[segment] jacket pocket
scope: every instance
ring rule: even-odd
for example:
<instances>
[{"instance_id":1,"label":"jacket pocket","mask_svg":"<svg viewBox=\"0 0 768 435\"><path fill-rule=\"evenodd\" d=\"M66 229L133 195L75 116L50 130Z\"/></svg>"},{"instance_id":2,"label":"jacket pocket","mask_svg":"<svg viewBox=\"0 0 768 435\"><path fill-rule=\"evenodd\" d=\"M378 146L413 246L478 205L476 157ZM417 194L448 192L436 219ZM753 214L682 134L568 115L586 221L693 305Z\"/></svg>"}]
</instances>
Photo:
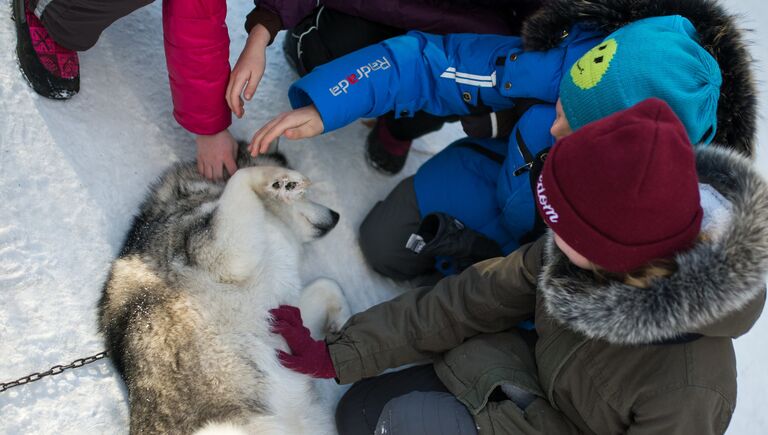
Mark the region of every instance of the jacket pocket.
<instances>
[{"instance_id":1,"label":"jacket pocket","mask_svg":"<svg viewBox=\"0 0 768 435\"><path fill-rule=\"evenodd\" d=\"M451 393L468 408L473 415L478 414L485 406L491 393L498 387L504 384L510 384L539 397L546 397L539 383L532 350L515 329L502 333L478 335L466 341L459 346L441 355L434 363L436 373Z\"/></svg>"}]
</instances>

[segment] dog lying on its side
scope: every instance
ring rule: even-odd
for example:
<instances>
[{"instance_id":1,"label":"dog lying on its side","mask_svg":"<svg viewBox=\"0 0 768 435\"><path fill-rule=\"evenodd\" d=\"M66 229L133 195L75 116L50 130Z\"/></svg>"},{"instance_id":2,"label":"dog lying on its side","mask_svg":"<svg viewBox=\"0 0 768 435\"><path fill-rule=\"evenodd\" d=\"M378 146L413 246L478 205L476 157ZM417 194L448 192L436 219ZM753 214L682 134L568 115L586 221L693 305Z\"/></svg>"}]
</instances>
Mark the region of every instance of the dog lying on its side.
<instances>
[{"instance_id":1,"label":"dog lying on its side","mask_svg":"<svg viewBox=\"0 0 768 435\"><path fill-rule=\"evenodd\" d=\"M302 243L324 236L338 223L339 214L303 197L309 181L299 173L286 168L285 159L279 154L252 159L240 150L239 169L226 183L212 183L199 176L193 163L175 165L151 189L108 276L99 305L99 322L112 360L128 387L131 434L249 433L290 435L335 433L332 417L319 406L310 378L280 366L275 349L288 350L282 338L270 332L269 310L283 304L298 305L314 335L321 338L325 330L337 330L350 314L339 285L328 279L317 280L302 291L298 270Z\"/></svg>"}]
</instances>

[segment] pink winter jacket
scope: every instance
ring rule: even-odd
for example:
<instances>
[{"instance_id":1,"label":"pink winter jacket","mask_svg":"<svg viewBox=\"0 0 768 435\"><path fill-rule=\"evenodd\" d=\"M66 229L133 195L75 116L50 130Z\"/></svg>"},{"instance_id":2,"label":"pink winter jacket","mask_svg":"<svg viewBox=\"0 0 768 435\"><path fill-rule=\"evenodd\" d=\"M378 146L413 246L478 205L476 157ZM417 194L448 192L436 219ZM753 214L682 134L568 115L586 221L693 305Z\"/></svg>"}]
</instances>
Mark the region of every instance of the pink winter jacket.
<instances>
[{"instance_id":1,"label":"pink winter jacket","mask_svg":"<svg viewBox=\"0 0 768 435\"><path fill-rule=\"evenodd\" d=\"M226 0L163 0L163 18L164 44L175 118L183 127L193 133L206 135L221 132L231 124L231 114L225 99L225 92L230 72L229 59L229 34L225 23L226 13Z\"/></svg>"}]
</instances>

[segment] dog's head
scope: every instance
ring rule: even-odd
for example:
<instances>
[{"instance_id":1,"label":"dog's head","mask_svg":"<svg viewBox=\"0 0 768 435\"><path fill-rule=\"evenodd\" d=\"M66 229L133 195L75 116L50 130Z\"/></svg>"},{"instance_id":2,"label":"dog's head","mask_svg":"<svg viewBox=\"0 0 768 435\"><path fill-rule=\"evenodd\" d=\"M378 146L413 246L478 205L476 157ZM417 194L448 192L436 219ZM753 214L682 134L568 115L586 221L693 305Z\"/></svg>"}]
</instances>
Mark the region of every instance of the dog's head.
<instances>
[{"instance_id":1,"label":"dog's head","mask_svg":"<svg viewBox=\"0 0 768 435\"><path fill-rule=\"evenodd\" d=\"M250 163L264 171L264 177L261 188L255 189L257 194L261 197L267 210L285 224L298 237L301 242L307 242L322 237L335 227L339 220L339 214L331 209L306 198L306 193L310 186L309 180L301 174L288 168L284 157L280 153L261 156ZM273 166L268 168L263 166Z\"/></svg>"},{"instance_id":2,"label":"dog's head","mask_svg":"<svg viewBox=\"0 0 768 435\"><path fill-rule=\"evenodd\" d=\"M247 148L248 144L244 142L239 142L237 166L243 168L266 166L276 167L266 179L267 186L260 188L257 193L262 199L267 209L287 226L303 242L308 242L322 237L334 228L339 221L339 214L327 207L307 199L305 194L310 185L309 180L298 172L291 170L287 160L283 154L277 151L278 145L276 140L271 146L271 153L252 157Z\"/></svg>"}]
</instances>

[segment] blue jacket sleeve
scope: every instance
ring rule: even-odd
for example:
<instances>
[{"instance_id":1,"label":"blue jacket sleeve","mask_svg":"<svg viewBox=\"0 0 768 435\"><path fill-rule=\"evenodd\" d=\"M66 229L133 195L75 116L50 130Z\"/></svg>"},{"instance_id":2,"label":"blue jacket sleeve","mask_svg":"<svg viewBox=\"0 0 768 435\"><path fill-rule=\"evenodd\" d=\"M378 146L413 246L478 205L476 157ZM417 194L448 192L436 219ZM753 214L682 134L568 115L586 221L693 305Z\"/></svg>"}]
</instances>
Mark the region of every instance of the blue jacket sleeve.
<instances>
[{"instance_id":1,"label":"blue jacket sleeve","mask_svg":"<svg viewBox=\"0 0 768 435\"><path fill-rule=\"evenodd\" d=\"M438 116L469 114L471 107L478 104L481 89L494 110L511 107L514 103L506 98L501 98L496 89L496 71L499 57L504 57L512 49L521 49L520 38L506 36L463 34L441 36L415 32L409 33L357 51L317 68L311 73L293 84L288 93L293 108L314 104L322 117L326 132L339 128L361 117L376 117L394 110L397 117L412 116L416 112L422 110Z\"/></svg>"}]
</instances>

